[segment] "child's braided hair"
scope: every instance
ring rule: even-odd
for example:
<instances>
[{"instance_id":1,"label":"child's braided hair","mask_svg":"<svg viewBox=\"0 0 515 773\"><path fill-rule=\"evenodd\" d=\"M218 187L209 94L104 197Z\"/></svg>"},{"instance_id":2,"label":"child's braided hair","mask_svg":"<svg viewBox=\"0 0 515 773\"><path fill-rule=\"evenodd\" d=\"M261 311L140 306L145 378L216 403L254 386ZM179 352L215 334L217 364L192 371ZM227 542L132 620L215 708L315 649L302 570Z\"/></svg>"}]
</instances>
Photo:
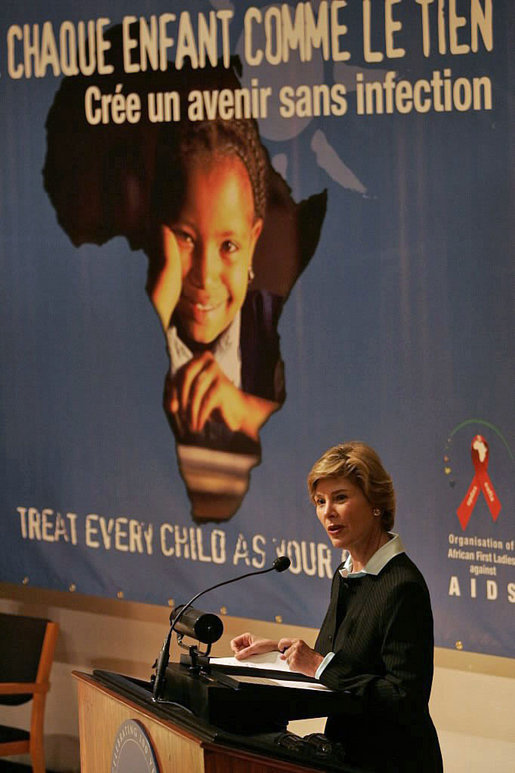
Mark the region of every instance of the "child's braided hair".
<instances>
[{"instance_id":1,"label":"child's braided hair","mask_svg":"<svg viewBox=\"0 0 515 773\"><path fill-rule=\"evenodd\" d=\"M268 159L260 140L256 123L250 119L225 120L217 118L209 121L188 122L184 120L163 133L158 144L156 164L156 178L154 188L154 201L159 219L165 219L179 207L184 190L189 162L193 156L206 153L221 156L237 156L246 167L253 193L255 214L256 218L265 217Z\"/></svg>"}]
</instances>

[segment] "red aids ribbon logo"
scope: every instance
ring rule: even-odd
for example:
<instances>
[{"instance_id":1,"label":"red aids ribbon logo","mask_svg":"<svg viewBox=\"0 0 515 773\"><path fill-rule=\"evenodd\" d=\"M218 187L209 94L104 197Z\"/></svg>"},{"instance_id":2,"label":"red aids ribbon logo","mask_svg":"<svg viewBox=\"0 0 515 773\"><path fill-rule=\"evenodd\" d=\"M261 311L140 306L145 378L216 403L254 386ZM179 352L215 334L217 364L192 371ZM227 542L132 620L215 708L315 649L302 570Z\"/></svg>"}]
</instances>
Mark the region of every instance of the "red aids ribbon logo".
<instances>
[{"instance_id":1,"label":"red aids ribbon logo","mask_svg":"<svg viewBox=\"0 0 515 773\"><path fill-rule=\"evenodd\" d=\"M475 475L471 482L464 498L457 510L458 517L463 530L465 530L477 501L481 489L493 519L495 522L501 509L501 505L487 471L489 458L489 448L485 439L480 435L476 435L473 439L471 445L471 456L475 471Z\"/></svg>"}]
</instances>

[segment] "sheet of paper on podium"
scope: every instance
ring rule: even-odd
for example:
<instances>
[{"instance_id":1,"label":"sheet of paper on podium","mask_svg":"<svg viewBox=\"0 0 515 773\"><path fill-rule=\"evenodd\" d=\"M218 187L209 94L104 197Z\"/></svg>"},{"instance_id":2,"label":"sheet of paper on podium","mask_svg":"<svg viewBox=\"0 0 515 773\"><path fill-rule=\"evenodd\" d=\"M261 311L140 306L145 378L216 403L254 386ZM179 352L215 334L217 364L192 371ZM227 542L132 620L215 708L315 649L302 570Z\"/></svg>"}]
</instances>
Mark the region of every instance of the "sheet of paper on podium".
<instances>
[{"instance_id":1,"label":"sheet of paper on podium","mask_svg":"<svg viewBox=\"0 0 515 773\"><path fill-rule=\"evenodd\" d=\"M280 653L276 651L252 656L244 660L238 660L234 657L218 658L211 658L210 663L216 667L226 667L230 673L232 668L243 669L241 668L252 669L253 674L231 674L232 678L250 685L262 685L288 687L296 689L308 689L320 691L329 691L329 689L316 680L308 681L304 679L296 679L296 673L290 670L286 661L280 658ZM275 678L266 674L271 671L291 674L291 679ZM256 675L256 671L263 673Z\"/></svg>"}]
</instances>

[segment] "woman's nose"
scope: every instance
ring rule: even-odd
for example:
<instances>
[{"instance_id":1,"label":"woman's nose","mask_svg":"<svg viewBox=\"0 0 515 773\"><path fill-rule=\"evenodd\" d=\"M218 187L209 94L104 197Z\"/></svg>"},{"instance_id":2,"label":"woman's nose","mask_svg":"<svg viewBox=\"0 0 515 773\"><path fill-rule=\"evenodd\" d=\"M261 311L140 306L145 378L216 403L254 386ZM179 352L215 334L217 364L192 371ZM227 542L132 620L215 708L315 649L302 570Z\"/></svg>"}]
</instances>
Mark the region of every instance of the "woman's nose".
<instances>
[{"instance_id":1,"label":"woman's nose","mask_svg":"<svg viewBox=\"0 0 515 773\"><path fill-rule=\"evenodd\" d=\"M198 243L194 251L190 273L190 277L195 284L202 288L208 288L209 286L217 283L219 279L221 268L221 260L218 251L214 245L207 245L202 243Z\"/></svg>"},{"instance_id":2,"label":"woman's nose","mask_svg":"<svg viewBox=\"0 0 515 773\"><path fill-rule=\"evenodd\" d=\"M324 505L324 509L323 511L324 517L331 517L333 516L335 512L334 508L333 503L331 500L327 500Z\"/></svg>"},{"instance_id":3,"label":"woman's nose","mask_svg":"<svg viewBox=\"0 0 515 773\"><path fill-rule=\"evenodd\" d=\"M337 514L336 509L334 505L332 498L327 501L325 513L326 518L334 518Z\"/></svg>"}]
</instances>

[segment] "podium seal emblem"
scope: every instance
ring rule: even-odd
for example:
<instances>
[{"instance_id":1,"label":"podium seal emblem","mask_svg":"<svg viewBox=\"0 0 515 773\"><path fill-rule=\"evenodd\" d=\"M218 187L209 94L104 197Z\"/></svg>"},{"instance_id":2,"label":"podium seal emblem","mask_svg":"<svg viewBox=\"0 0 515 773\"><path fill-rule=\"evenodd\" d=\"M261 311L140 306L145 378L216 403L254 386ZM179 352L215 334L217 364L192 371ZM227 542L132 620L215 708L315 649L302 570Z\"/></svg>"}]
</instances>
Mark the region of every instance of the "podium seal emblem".
<instances>
[{"instance_id":1,"label":"podium seal emblem","mask_svg":"<svg viewBox=\"0 0 515 773\"><path fill-rule=\"evenodd\" d=\"M111 767L111 773L160 773L158 764L149 738L143 725L135 720L126 720L119 726L114 740Z\"/></svg>"}]
</instances>

